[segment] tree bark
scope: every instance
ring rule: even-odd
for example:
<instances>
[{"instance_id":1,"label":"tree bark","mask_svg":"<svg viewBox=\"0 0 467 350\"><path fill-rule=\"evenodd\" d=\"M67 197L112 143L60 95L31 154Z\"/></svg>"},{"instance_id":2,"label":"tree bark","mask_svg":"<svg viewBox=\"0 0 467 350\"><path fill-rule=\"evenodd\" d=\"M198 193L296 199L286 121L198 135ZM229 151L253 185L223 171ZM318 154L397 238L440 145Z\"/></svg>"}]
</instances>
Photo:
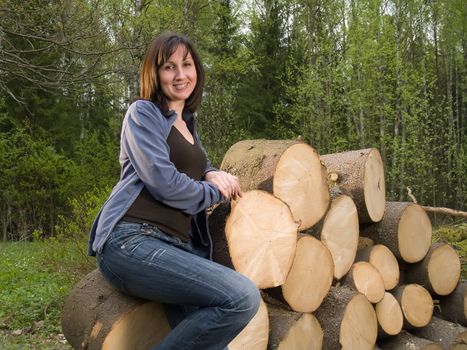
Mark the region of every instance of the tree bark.
<instances>
[{"instance_id":1,"label":"tree bark","mask_svg":"<svg viewBox=\"0 0 467 350\"><path fill-rule=\"evenodd\" d=\"M373 307L364 295L345 287L332 287L319 308L314 313L324 331L323 349L349 349L372 350L375 344L377 333L377 321L375 312Z\"/></svg>"},{"instance_id":2,"label":"tree bark","mask_svg":"<svg viewBox=\"0 0 467 350\"><path fill-rule=\"evenodd\" d=\"M318 153L310 146L299 141L285 140L245 140L234 144L226 153L221 165L221 169L238 176L242 190L246 191L258 189L266 191L273 194L288 204L296 221L300 223L300 230L304 230L312 226L322 218L329 205L329 195L326 170L320 161Z\"/></svg>"},{"instance_id":3,"label":"tree bark","mask_svg":"<svg viewBox=\"0 0 467 350\"><path fill-rule=\"evenodd\" d=\"M434 310L434 314L438 317L442 318L449 321L462 324L463 326L467 327L467 281L461 281L457 286L453 292L447 296L439 297L439 303Z\"/></svg>"},{"instance_id":4,"label":"tree bark","mask_svg":"<svg viewBox=\"0 0 467 350\"><path fill-rule=\"evenodd\" d=\"M459 342L456 340L458 336L467 331L467 328L457 324L435 317L434 316L427 326L411 331L415 336L423 338L430 340L434 342L439 342L444 349L450 349Z\"/></svg>"},{"instance_id":5,"label":"tree bark","mask_svg":"<svg viewBox=\"0 0 467 350\"><path fill-rule=\"evenodd\" d=\"M360 223L366 223L379 222L383 217L385 206L385 190L384 169L381 157L379 151L374 148L324 155L321 158L327 169L328 173L336 173L338 177L336 184L344 194L349 195L354 201L358 210L358 214Z\"/></svg>"},{"instance_id":6,"label":"tree bark","mask_svg":"<svg viewBox=\"0 0 467 350\"><path fill-rule=\"evenodd\" d=\"M455 250L450 245L443 243L433 243L427 254L423 260L415 264L408 264L404 272L404 283L416 283L423 286L432 293L443 296L452 293L458 284L460 277L461 269L461 265L459 257Z\"/></svg>"},{"instance_id":7,"label":"tree bark","mask_svg":"<svg viewBox=\"0 0 467 350\"><path fill-rule=\"evenodd\" d=\"M389 338L383 342L379 343L379 347L383 350L443 350L442 346L438 343L433 342L429 340L417 337L403 330L399 335Z\"/></svg>"},{"instance_id":8,"label":"tree bark","mask_svg":"<svg viewBox=\"0 0 467 350\"><path fill-rule=\"evenodd\" d=\"M387 202L384 216L382 221L378 223L367 225L361 228L360 235L371 238L375 243L387 246L396 257L410 263L414 263L423 259L427 253L430 247L432 238L432 230L431 223L426 213L419 205L406 202Z\"/></svg>"},{"instance_id":9,"label":"tree bark","mask_svg":"<svg viewBox=\"0 0 467 350\"><path fill-rule=\"evenodd\" d=\"M94 270L83 278L72 290L65 303L62 314L62 328L65 336L74 349L99 350L125 350L129 349L142 350L149 349L162 340L170 330L162 304L128 296L119 292L108 284L98 270Z\"/></svg>"},{"instance_id":10,"label":"tree bark","mask_svg":"<svg viewBox=\"0 0 467 350\"><path fill-rule=\"evenodd\" d=\"M322 349L323 337L323 332L317 319L311 313L300 313L286 310L274 305L268 304L270 329L268 350L318 350Z\"/></svg>"}]
</instances>

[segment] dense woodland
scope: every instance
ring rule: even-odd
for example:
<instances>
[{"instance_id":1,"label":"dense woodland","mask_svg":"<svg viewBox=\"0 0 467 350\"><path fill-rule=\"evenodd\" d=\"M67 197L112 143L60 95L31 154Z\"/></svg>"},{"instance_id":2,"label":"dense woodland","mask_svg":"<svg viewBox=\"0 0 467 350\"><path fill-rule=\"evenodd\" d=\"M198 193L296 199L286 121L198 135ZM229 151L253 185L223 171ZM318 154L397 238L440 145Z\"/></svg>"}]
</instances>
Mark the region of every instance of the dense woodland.
<instances>
[{"instance_id":1,"label":"dense woodland","mask_svg":"<svg viewBox=\"0 0 467 350\"><path fill-rule=\"evenodd\" d=\"M380 149L385 165L388 200L408 200L406 187L410 187L420 204L467 209L467 44L467 2L463 0L87 0L0 0L0 240L28 239L35 235L64 235L87 232L89 222L119 176L118 157L119 130L126 108L138 94L138 70L147 43L162 30L168 29L187 34L196 44L204 62L207 80L202 108L198 113L198 126L203 142L215 164L219 164L227 148L238 140L252 138L285 139L303 138L322 154L371 147Z\"/></svg>"}]
</instances>

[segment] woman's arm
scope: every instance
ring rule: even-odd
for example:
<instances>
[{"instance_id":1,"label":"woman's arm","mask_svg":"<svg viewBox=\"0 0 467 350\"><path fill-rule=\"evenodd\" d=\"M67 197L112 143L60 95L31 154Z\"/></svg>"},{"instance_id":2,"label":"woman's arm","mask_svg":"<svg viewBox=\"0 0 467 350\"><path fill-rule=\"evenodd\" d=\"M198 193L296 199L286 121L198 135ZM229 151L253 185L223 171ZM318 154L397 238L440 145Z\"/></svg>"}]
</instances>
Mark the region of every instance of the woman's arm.
<instances>
[{"instance_id":1,"label":"woman's arm","mask_svg":"<svg viewBox=\"0 0 467 350\"><path fill-rule=\"evenodd\" d=\"M214 204L222 199L215 183L207 181L195 181L183 173L179 172L170 160L169 150L164 133L164 117L152 103L139 101L130 107L125 120L122 133L121 147L129 159L139 177L153 197L167 205L181 210L192 215Z\"/></svg>"}]
</instances>

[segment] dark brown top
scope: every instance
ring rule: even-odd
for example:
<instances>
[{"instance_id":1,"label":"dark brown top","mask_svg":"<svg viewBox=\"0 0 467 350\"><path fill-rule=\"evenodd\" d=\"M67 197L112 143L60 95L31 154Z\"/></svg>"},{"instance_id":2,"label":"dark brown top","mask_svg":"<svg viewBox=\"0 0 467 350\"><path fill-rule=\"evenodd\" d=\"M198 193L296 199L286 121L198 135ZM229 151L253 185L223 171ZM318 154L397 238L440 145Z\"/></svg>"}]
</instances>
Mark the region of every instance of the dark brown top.
<instances>
[{"instance_id":1,"label":"dark brown top","mask_svg":"<svg viewBox=\"0 0 467 350\"><path fill-rule=\"evenodd\" d=\"M135 222L148 223L156 226L165 232L173 235L187 242L189 237L189 232L192 216L181 211L181 210L168 206L154 198L145 186L125 215L124 220ZM184 137L176 127L172 126L172 128L167 139L167 142L170 148L170 159L174 164L178 171L184 173L191 178L197 181L201 180L205 172L207 161L206 155L200 147L198 143L192 144Z\"/></svg>"}]
</instances>

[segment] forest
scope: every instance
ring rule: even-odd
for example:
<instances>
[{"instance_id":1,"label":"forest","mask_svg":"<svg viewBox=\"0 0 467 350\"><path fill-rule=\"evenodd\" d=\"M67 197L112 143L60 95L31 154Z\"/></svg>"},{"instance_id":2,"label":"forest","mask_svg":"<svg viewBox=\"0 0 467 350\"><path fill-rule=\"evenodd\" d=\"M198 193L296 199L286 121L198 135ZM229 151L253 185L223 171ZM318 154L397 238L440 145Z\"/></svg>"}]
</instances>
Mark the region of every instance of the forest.
<instances>
[{"instance_id":1,"label":"forest","mask_svg":"<svg viewBox=\"0 0 467 350\"><path fill-rule=\"evenodd\" d=\"M213 163L218 166L225 152L235 142L245 139L303 139L321 154L376 147L384 160L388 199L408 201L407 186L421 204L463 210L467 208L467 56L467 2L462 0L69 0L0 0L0 240L27 240L39 236L86 234L91 221L119 177L118 153L120 126L127 107L139 94L138 79L140 63L150 39L165 29L185 34L195 43L202 58L207 77L202 106L197 115L199 133Z\"/></svg>"}]
</instances>

